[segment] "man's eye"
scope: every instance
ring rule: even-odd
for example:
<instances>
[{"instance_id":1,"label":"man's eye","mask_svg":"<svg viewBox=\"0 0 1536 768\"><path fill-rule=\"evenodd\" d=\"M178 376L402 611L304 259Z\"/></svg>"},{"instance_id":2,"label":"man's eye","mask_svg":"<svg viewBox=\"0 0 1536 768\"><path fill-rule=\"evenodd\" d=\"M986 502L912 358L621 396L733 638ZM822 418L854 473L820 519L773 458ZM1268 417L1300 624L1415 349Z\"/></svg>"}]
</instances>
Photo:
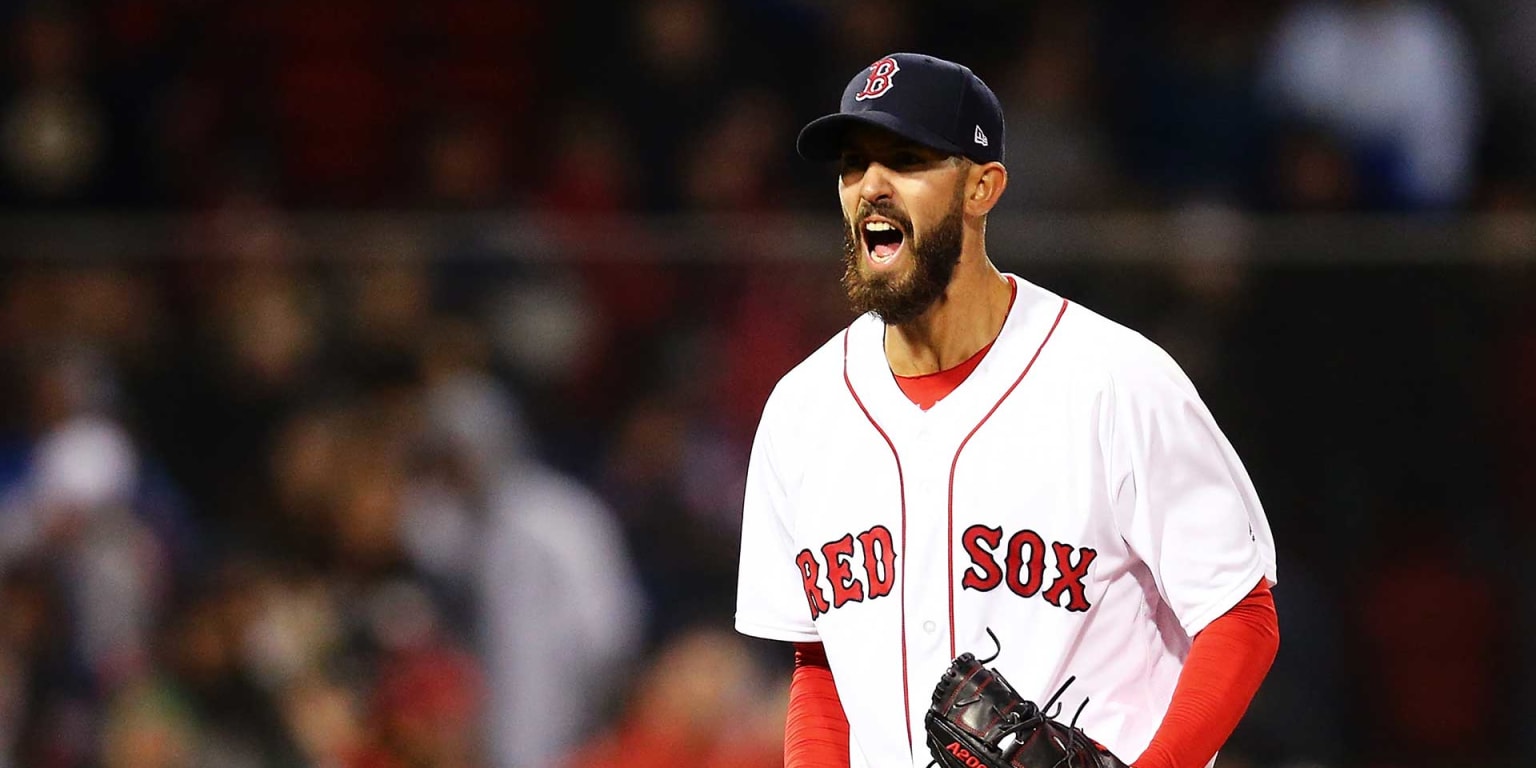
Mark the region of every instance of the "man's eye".
<instances>
[{"instance_id":1,"label":"man's eye","mask_svg":"<svg viewBox=\"0 0 1536 768\"><path fill-rule=\"evenodd\" d=\"M854 154L847 154L842 157L841 162L842 167L848 169L861 169L867 165L867 161L863 156Z\"/></svg>"}]
</instances>

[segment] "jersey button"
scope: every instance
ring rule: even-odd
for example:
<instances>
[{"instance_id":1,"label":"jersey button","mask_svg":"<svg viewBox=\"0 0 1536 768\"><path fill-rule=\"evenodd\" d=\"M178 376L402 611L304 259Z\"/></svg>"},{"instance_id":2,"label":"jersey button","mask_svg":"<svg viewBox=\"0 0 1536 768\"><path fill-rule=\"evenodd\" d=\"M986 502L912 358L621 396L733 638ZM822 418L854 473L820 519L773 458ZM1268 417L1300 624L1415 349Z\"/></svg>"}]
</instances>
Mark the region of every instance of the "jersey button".
<instances>
[{"instance_id":1,"label":"jersey button","mask_svg":"<svg viewBox=\"0 0 1536 768\"><path fill-rule=\"evenodd\" d=\"M937 627L934 621L926 621L923 625L923 630L928 633L931 634L935 632Z\"/></svg>"}]
</instances>

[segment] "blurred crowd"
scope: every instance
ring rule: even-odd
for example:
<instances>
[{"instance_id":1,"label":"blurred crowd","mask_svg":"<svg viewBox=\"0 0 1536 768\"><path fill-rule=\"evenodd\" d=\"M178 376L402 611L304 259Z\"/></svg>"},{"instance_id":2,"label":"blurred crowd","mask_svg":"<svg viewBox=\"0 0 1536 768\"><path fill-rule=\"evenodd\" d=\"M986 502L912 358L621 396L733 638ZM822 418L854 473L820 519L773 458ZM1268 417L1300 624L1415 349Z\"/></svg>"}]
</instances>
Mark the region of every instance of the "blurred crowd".
<instances>
[{"instance_id":1,"label":"blurred crowd","mask_svg":"<svg viewBox=\"0 0 1536 768\"><path fill-rule=\"evenodd\" d=\"M272 248L282 232L263 227L217 239L249 252L147 266L12 264L0 293L0 367L7 406L0 455L0 692L0 748L16 766L437 766L635 765L634 750L654 753L662 766L681 750L701 755L719 739L720 765L770 765L778 758L784 665L729 633L737 540L734 526L752 417L737 401L763 397L773 380L753 362L721 367L724 328L678 330L653 342L597 340L604 328L559 329L597 320L564 315L560 285L535 275L494 280L501 319L443 310L435 298L445 285L424 262L382 261L369 266L301 263ZM580 335L579 359L552 363L507 352L565 334ZM787 365L795 338L758 345L766 366ZM752 394L726 393L732 377L761 380Z\"/></svg>"},{"instance_id":2,"label":"blurred crowd","mask_svg":"<svg viewBox=\"0 0 1536 768\"><path fill-rule=\"evenodd\" d=\"M795 130L834 107L846 79L883 52L916 49L966 62L998 91L1007 111L1010 182L996 236L1014 215L1149 210L1215 233L1242 215L1388 212L1439 221L1463 212L1536 211L1536 13L1524 0L1155 1L649 0L560 4L519 0L34 1L0 4L0 422L0 768L334 768L668 766L684 762L716 768L778 766L789 652L731 633L742 481L757 414L777 378L849 319L837 284L836 223L828 175L792 157ZM1536 483L1526 465L1536 452L1536 261L1518 229L1510 263L1476 263L1450 252L1425 263L1252 262L1235 242L1206 236L1171 260L1073 264L997 252L1001 265L1146 332L1184 363L1253 473L1279 541L1282 645L1275 669L1219 766L1413 768L1532 764L1536 713ZM659 243L640 225L724 214L825 216L827 258L770 259L772 228L719 230L721 259ZM360 226L314 240L306 216L356 210L501 215L538 226L514 247L475 227ZM174 225L146 244L85 237L64 253L21 246L8 228L65 213L97 223L171 213Z\"/></svg>"},{"instance_id":3,"label":"blurred crowd","mask_svg":"<svg viewBox=\"0 0 1536 768\"><path fill-rule=\"evenodd\" d=\"M1166 207L1203 199L1280 210L1423 210L1529 202L1536 159L1536 12L1523 0L1267 0L1238 4L1199 0L1044 2L871 0L636 0L566 4L526 0L362 0L238 2L17 0L0 6L7 60L0 95L0 199L17 207L207 207L241 194L304 207L483 207L513 205L576 211L769 210L823 203L818 174L789 162L785 152L803 119L832 109L846 79L883 53L910 48L966 62L997 90L1008 111L1014 208Z\"/></svg>"}]
</instances>

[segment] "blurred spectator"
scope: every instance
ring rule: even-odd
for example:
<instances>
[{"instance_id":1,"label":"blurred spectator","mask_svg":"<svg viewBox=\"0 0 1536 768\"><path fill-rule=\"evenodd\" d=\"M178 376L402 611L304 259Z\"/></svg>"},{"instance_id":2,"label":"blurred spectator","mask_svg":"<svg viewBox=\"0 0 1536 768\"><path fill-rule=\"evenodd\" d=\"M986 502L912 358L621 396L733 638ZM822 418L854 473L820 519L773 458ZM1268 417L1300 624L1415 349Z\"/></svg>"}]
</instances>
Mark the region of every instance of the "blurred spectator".
<instances>
[{"instance_id":1,"label":"blurred spectator","mask_svg":"<svg viewBox=\"0 0 1536 768\"><path fill-rule=\"evenodd\" d=\"M553 399L570 401L569 405L580 407L583 399L578 392L581 387L611 384L600 380L606 373L607 355L613 352L611 339L603 335L614 321L590 295L584 286L562 269L535 270L520 280L504 281L489 299L488 323L494 333L492 340L508 368L519 380L539 389L539 395L554 395ZM625 271L626 276L635 276L635 272ZM630 290L643 287L630 284ZM607 313L615 308L606 305Z\"/></svg>"},{"instance_id":2,"label":"blurred spectator","mask_svg":"<svg viewBox=\"0 0 1536 768\"><path fill-rule=\"evenodd\" d=\"M194 768L207 758L198 754L198 732L195 715L181 698L163 684L145 682L131 685L117 694L109 708L104 729L101 762L104 768Z\"/></svg>"},{"instance_id":3,"label":"blurred spectator","mask_svg":"<svg viewBox=\"0 0 1536 768\"><path fill-rule=\"evenodd\" d=\"M699 211L763 212L777 209L783 197L781 152L794 141L788 130L787 107L773 92L741 88L732 94L683 159L681 171L686 207Z\"/></svg>"},{"instance_id":4,"label":"blurred spectator","mask_svg":"<svg viewBox=\"0 0 1536 768\"><path fill-rule=\"evenodd\" d=\"M787 703L787 688L770 685L745 648L743 639L720 629L700 628L681 633L664 647L636 680L621 714L558 765L574 768L663 768L677 764L679 756L686 755L690 764L714 768L770 768L783 765L782 721Z\"/></svg>"},{"instance_id":5,"label":"blurred spectator","mask_svg":"<svg viewBox=\"0 0 1536 768\"><path fill-rule=\"evenodd\" d=\"M1137 185L1125 193L1130 203L1155 207L1192 200L1222 204L1242 203L1251 184L1260 135L1259 115L1253 93L1256 42L1263 30L1264 4L1215 2L1211 0L1163 0L1159 2L1110 3L1099 19L1104 31L1095 49L1105 86L1102 124L1111 132L1122 174Z\"/></svg>"},{"instance_id":6,"label":"blurred spectator","mask_svg":"<svg viewBox=\"0 0 1536 768\"><path fill-rule=\"evenodd\" d=\"M1276 138L1265 180L1270 187L1264 193L1270 203L1282 210L1308 213L1341 212L1357 209L1368 202L1360 169L1339 137L1328 130L1295 123L1282 130Z\"/></svg>"},{"instance_id":7,"label":"blurred spectator","mask_svg":"<svg viewBox=\"0 0 1536 768\"><path fill-rule=\"evenodd\" d=\"M465 114L446 117L432 127L425 140L423 150L424 180L421 186L427 196L423 203L428 207L455 209L483 209L501 201L506 185L505 177L508 164L499 125L483 116Z\"/></svg>"},{"instance_id":8,"label":"blurred spectator","mask_svg":"<svg viewBox=\"0 0 1536 768\"><path fill-rule=\"evenodd\" d=\"M731 450L699 404L680 397L652 394L638 401L621 421L609 447L601 488L619 513L625 532L637 551L639 576L652 600L648 617L653 640L661 639L681 628L730 611L738 545L739 516L727 516L732 508L719 503L720 482L734 484L741 475L722 468L722 460L744 461L744 452Z\"/></svg>"},{"instance_id":9,"label":"blurred spectator","mask_svg":"<svg viewBox=\"0 0 1536 768\"><path fill-rule=\"evenodd\" d=\"M554 146L545 161L545 178L537 195L536 203L539 207L567 215L600 214L617 215L632 206L631 191L636 182L637 160L632 156L626 130L612 111L599 103L574 102L566 105L566 112L558 120Z\"/></svg>"},{"instance_id":10,"label":"blurred spectator","mask_svg":"<svg viewBox=\"0 0 1536 768\"><path fill-rule=\"evenodd\" d=\"M432 313L432 287L421 249L410 238L385 236L361 241L358 256L368 260L366 264L342 274L347 300L336 341L339 366L349 384L368 389L407 383L414 377L420 330L428 324Z\"/></svg>"},{"instance_id":11,"label":"blurred spectator","mask_svg":"<svg viewBox=\"0 0 1536 768\"><path fill-rule=\"evenodd\" d=\"M138 672L148 660L149 635L169 566L167 552L153 530L137 514L143 463L138 447L112 412L116 385L104 359L89 348L52 350L43 354L32 371L28 403L35 437L26 458L26 473L0 495L0 568L37 559L48 564L68 598L70 647L86 670L104 686Z\"/></svg>"},{"instance_id":12,"label":"blurred spectator","mask_svg":"<svg viewBox=\"0 0 1536 768\"><path fill-rule=\"evenodd\" d=\"M509 193L530 188L545 154L545 143L552 140L550 126L539 116L559 108L547 103L551 96L558 98L566 92L565 73L550 71L548 60L558 48L548 17L556 12L557 4L532 0L446 0L428 5L406 4L408 25L401 38L412 54L406 58L394 51L391 60L406 65L393 71L393 84L410 94L407 109L412 123L426 128L431 168L427 192L441 204L471 206L501 203ZM583 45L582 56L591 52Z\"/></svg>"},{"instance_id":13,"label":"blurred spectator","mask_svg":"<svg viewBox=\"0 0 1536 768\"><path fill-rule=\"evenodd\" d=\"M1360 590L1350 602L1360 607L1357 615L1364 700L1378 702L1364 724L1373 735L1369 752L1384 765L1418 768L1495 764L1506 726L1503 720L1510 691L1511 612L1507 610L1507 582L1489 570L1485 542L1466 553L1455 538L1425 535L1444 514L1436 510L1397 509L1362 564Z\"/></svg>"},{"instance_id":14,"label":"blurred spectator","mask_svg":"<svg viewBox=\"0 0 1536 768\"><path fill-rule=\"evenodd\" d=\"M354 1L329 3L322 7L283 1L238 7L233 20L254 38L246 44L269 53L259 60L271 84L269 108L275 113L276 145L282 164L287 194L294 199L328 206L380 202L400 167L388 159L402 147L405 114L394 49L401 43L406 22L396 4Z\"/></svg>"},{"instance_id":15,"label":"blurred spectator","mask_svg":"<svg viewBox=\"0 0 1536 768\"><path fill-rule=\"evenodd\" d=\"M1530 471L1530 457L1536 456L1536 313L1527 302L1520 300L1514 308L1498 351L1496 376L1502 383L1497 410L1503 416L1498 434L1507 458L1502 472L1506 495L1514 515L1514 525L1536 541L1536 474ZM1536 283L1530 275L1507 275L1511 286L1521 293Z\"/></svg>"},{"instance_id":16,"label":"blurred spectator","mask_svg":"<svg viewBox=\"0 0 1536 768\"><path fill-rule=\"evenodd\" d=\"M408 550L447 592L469 596L488 683L485 729L493 764L500 766L544 766L588 733L595 716L607 707L605 695L624 677L624 665L637 654L644 606L624 539L612 512L590 491L544 466L536 457L514 401L493 379L476 369L476 355L461 344L440 344L427 360L424 399L424 462L410 490L403 524Z\"/></svg>"},{"instance_id":17,"label":"blurred spectator","mask_svg":"<svg viewBox=\"0 0 1536 768\"><path fill-rule=\"evenodd\" d=\"M359 765L366 750L367 727L364 721L363 705L358 692L339 680L322 673L302 678L287 687L283 695L282 708L287 728L294 736L299 751L307 765L342 768Z\"/></svg>"},{"instance_id":18,"label":"blurred spectator","mask_svg":"<svg viewBox=\"0 0 1536 768\"><path fill-rule=\"evenodd\" d=\"M1263 85L1272 110L1282 129L1296 125L1320 127L1340 144L1361 204L1371 208L1445 208L1463 204L1472 186L1473 154L1480 124L1479 95L1470 49L1458 22L1431 0L1311 0L1294 5L1276 25L1266 55Z\"/></svg>"},{"instance_id":19,"label":"blurred spectator","mask_svg":"<svg viewBox=\"0 0 1536 768\"><path fill-rule=\"evenodd\" d=\"M373 753L365 751L355 764L368 768L407 768L411 766L432 766L436 768L471 768L491 764L485 759L480 739L484 691L477 662L468 655L445 648L424 648L384 659L372 702L378 740ZM538 761L506 765L539 765Z\"/></svg>"},{"instance_id":20,"label":"blurred spectator","mask_svg":"<svg viewBox=\"0 0 1536 768\"><path fill-rule=\"evenodd\" d=\"M294 757L294 750L272 692L254 675L245 653L247 632L261 608L261 585L272 575L246 566L230 564L209 575L207 582L188 592L162 630L158 647L166 677L163 684L172 687L196 716L197 732L194 748L198 760L238 766L258 766ZM152 677L148 683L157 686L163 682Z\"/></svg>"},{"instance_id":21,"label":"blurred spectator","mask_svg":"<svg viewBox=\"0 0 1536 768\"><path fill-rule=\"evenodd\" d=\"M80 695L68 651L67 618L58 584L41 563L9 564L0 574L0 604L6 608L0 616L0 765L41 764L46 757L80 752L58 743L65 714L79 706L68 699Z\"/></svg>"},{"instance_id":22,"label":"blurred spectator","mask_svg":"<svg viewBox=\"0 0 1536 768\"><path fill-rule=\"evenodd\" d=\"M1477 169L1480 173L1482 203L1487 207L1531 207L1536 194L1536 55L1529 42L1536 37L1536 6L1521 0L1502 0L1494 2L1459 3L1458 8L1467 18L1480 55L1486 99L1487 126Z\"/></svg>"},{"instance_id":23,"label":"blurred spectator","mask_svg":"<svg viewBox=\"0 0 1536 768\"><path fill-rule=\"evenodd\" d=\"M89 201L109 140L103 105L88 82L87 52L92 48L80 19L64 3L33 3L9 31L8 55L14 68L0 89L0 167L4 173L3 188L13 202L40 204L75 203Z\"/></svg>"},{"instance_id":24,"label":"blurred spectator","mask_svg":"<svg viewBox=\"0 0 1536 768\"><path fill-rule=\"evenodd\" d=\"M592 88L618 105L640 167L636 205L653 210L674 211L684 202L684 159L695 151L697 138L715 113L722 93L738 91L748 84L735 81L722 60L724 37L720 5L712 0L646 0L623 7L620 12L632 14L624 49L628 59L605 61L593 74Z\"/></svg>"},{"instance_id":25,"label":"blurred spectator","mask_svg":"<svg viewBox=\"0 0 1536 768\"><path fill-rule=\"evenodd\" d=\"M1110 206L1113 175L1109 141L1093 111L1095 102L1095 35L1101 26L1089 6L1038 5L1035 10L1028 41L999 86L1000 99L1008 111L1005 120L1009 184L1001 203L1005 210L1070 209Z\"/></svg>"}]
</instances>

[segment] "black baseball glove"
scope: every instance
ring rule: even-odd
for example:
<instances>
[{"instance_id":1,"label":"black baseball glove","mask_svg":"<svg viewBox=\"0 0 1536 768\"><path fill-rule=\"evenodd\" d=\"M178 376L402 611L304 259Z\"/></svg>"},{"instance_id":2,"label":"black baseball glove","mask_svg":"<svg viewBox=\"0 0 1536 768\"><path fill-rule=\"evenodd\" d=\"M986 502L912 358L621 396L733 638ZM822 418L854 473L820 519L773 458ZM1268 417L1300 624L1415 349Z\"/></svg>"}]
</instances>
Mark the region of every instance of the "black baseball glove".
<instances>
[{"instance_id":1,"label":"black baseball glove","mask_svg":"<svg viewBox=\"0 0 1536 768\"><path fill-rule=\"evenodd\" d=\"M1123 762L1075 727L1076 715L1071 725L1062 725L1048 711L1075 678L1069 678L1042 708L1022 698L996 670L988 668L968 652L954 660L934 690L932 704L925 718L927 743L936 763L944 768L1128 768Z\"/></svg>"}]
</instances>

